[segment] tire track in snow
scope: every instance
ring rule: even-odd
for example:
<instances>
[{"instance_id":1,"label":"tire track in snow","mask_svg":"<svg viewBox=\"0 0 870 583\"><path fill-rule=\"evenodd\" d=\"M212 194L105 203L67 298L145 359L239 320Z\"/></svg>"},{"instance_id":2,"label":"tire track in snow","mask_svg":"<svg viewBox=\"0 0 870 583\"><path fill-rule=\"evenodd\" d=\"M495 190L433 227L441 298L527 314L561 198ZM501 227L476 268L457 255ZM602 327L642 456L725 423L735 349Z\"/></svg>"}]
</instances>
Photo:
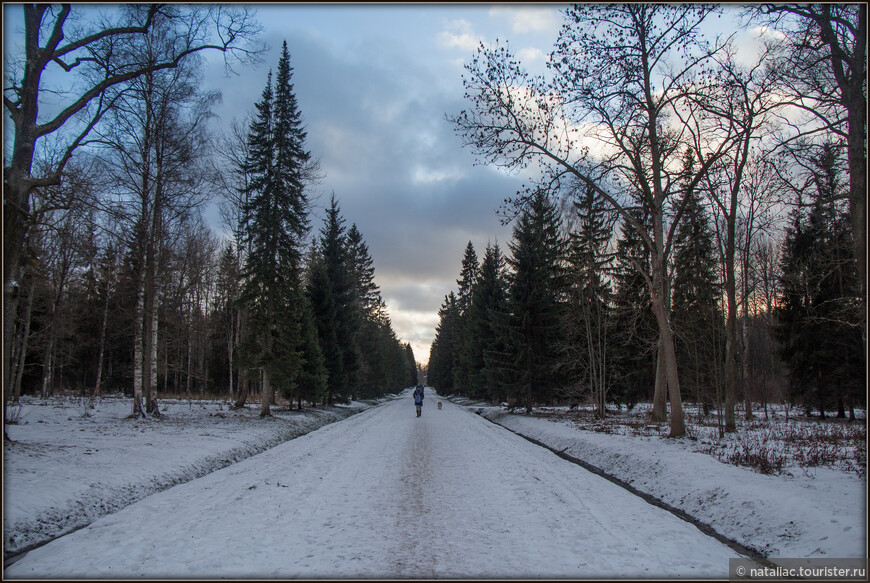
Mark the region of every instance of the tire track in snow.
<instances>
[{"instance_id":1,"label":"tire track in snow","mask_svg":"<svg viewBox=\"0 0 870 583\"><path fill-rule=\"evenodd\" d=\"M420 417L413 416L413 426L400 458L406 462L400 464L401 469L398 481L400 487L398 511L395 518L396 527L399 540L408 542L405 549L397 549L394 568L398 576L417 578L423 577L430 578L435 576L433 555L430 551L427 536L428 514L438 511L430 506L439 497L431 491L438 484L433 478L431 471L432 446L428 420L426 413Z\"/></svg>"}]
</instances>

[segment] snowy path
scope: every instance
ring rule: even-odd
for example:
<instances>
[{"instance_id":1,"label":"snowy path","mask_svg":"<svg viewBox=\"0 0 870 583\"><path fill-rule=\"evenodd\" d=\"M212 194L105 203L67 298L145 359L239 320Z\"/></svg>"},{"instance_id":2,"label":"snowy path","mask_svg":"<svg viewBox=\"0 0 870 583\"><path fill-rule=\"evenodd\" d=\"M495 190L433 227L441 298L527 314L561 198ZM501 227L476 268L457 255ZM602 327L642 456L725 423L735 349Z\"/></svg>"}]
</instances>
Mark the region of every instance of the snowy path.
<instances>
[{"instance_id":1,"label":"snowy path","mask_svg":"<svg viewBox=\"0 0 870 583\"><path fill-rule=\"evenodd\" d=\"M328 426L219 471L149 497L90 526L33 551L5 571L5 577L336 577L373 578L662 577L728 577L728 559L734 551L679 519L612 484L445 400L443 411L435 408L436 397L428 390L422 418L416 418L410 395L387 403Z\"/></svg>"}]
</instances>

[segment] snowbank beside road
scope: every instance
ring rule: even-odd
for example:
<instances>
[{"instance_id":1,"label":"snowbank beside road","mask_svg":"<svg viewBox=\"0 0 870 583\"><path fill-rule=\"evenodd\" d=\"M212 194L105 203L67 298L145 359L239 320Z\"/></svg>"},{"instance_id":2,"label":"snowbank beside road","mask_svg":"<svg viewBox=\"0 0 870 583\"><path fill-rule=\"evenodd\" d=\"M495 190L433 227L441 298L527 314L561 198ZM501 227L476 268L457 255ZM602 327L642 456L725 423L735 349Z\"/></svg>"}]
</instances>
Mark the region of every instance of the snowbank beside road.
<instances>
[{"instance_id":1,"label":"snowbank beside road","mask_svg":"<svg viewBox=\"0 0 870 583\"><path fill-rule=\"evenodd\" d=\"M403 398L386 403L283 444L231 466L154 495L31 552L5 570L5 579L115 578L372 579L438 579L725 578L734 550L642 499L447 401L441 411L426 404L421 418L416 417L409 392Z\"/></svg>"},{"instance_id":2,"label":"snowbank beside road","mask_svg":"<svg viewBox=\"0 0 870 583\"><path fill-rule=\"evenodd\" d=\"M259 419L259 404L234 411L219 401L195 401L161 400L162 419L135 420L125 419L131 406L128 398L106 397L95 401L93 410L82 399L56 398L47 401L23 397L19 424L5 426L13 443L4 443L4 550L6 554L19 552L92 522L159 491L207 474L367 408L369 404L359 403L326 409L312 408L297 412L273 407L273 418Z\"/></svg>"},{"instance_id":3,"label":"snowbank beside road","mask_svg":"<svg viewBox=\"0 0 870 583\"><path fill-rule=\"evenodd\" d=\"M817 468L814 475L767 476L746 468L728 465L706 454L693 451L689 441L649 437L613 435L580 430L563 421L508 413L500 407L471 407L484 417L505 427L586 462L633 487L685 512L697 520L709 525L720 534L770 557L866 557L867 537L866 479L832 469Z\"/></svg>"}]
</instances>

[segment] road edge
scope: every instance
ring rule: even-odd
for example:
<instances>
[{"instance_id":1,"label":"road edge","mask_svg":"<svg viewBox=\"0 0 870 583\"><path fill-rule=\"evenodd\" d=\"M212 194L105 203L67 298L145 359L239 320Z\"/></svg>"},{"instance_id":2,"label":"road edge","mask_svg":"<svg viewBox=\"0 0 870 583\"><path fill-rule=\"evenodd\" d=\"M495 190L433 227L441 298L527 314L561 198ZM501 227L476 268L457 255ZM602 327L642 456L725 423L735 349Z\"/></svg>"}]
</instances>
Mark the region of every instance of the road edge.
<instances>
[{"instance_id":1,"label":"road edge","mask_svg":"<svg viewBox=\"0 0 870 583\"><path fill-rule=\"evenodd\" d=\"M375 407L381 403L371 403L368 408L334 407L322 411L329 413L318 420L323 422L307 427L289 427L284 431L275 435L276 439L269 439L264 446L247 449L240 447L204 459L212 462L206 471L193 469L192 475L185 476L185 471L180 471L178 479L160 483L156 489L149 491L143 496L117 507L112 507L110 511L93 516L91 520L80 522L74 522L56 534L10 551L6 549L5 542L6 532L4 527L4 547L3 570L20 560L31 551L41 547L57 539L82 529L102 518L115 513L152 495L205 476L235 464L292 440ZM128 485L120 489L132 487ZM190 466L195 468L196 464Z\"/></svg>"},{"instance_id":2,"label":"road edge","mask_svg":"<svg viewBox=\"0 0 870 583\"><path fill-rule=\"evenodd\" d=\"M711 525L702 521L680 509L671 505L664 501L638 489L615 476L590 463L548 445L534 438L527 436L496 421L483 415L483 410L479 408L460 405L470 410L481 418L502 428L532 443L548 450L563 459L580 466L594 474L599 476L635 495L652 505L662 509L698 528L701 532L725 544L745 557L753 560L762 565L773 568L775 564L769 561L761 551L741 543L716 531Z\"/></svg>"}]
</instances>

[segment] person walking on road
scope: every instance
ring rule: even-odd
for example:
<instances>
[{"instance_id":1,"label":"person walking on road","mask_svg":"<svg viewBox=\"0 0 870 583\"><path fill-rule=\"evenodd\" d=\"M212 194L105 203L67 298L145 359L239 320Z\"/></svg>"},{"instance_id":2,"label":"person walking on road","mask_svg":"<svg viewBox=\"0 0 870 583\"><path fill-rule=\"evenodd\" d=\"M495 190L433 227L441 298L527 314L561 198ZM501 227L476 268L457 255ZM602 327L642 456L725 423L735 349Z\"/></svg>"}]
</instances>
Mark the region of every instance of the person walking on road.
<instances>
[{"instance_id":1,"label":"person walking on road","mask_svg":"<svg viewBox=\"0 0 870 583\"><path fill-rule=\"evenodd\" d=\"M416 386L413 395L416 408L416 416L419 417L421 416L421 411L424 395L424 388L422 384Z\"/></svg>"}]
</instances>

